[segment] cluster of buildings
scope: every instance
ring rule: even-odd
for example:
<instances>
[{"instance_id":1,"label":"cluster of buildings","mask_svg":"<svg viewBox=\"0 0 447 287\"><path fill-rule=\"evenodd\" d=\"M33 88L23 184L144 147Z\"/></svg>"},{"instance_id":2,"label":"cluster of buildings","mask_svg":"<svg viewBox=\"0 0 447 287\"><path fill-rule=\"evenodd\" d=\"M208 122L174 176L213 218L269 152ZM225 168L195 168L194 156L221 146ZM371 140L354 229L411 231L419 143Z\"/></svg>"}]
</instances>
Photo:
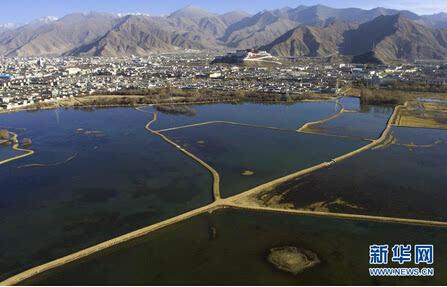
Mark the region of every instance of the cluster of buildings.
<instances>
[{"instance_id":1,"label":"cluster of buildings","mask_svg":"<svg viewBox=\"0 0 447 287\"><path fill-rule=\"evenodd\" d=\"M223 56L218 56L210 63L215 64L219 63L236 64L250 63L271 64L276 64L280 65L282 64L279 59L273 56L269 53L265 51L259 51L255 49L247 49L245 50L238 50L235 52L230 52Z\"/></svg>"},{"instance_id":2,"label":"cluster of buildings","mask_svg":"<svg viewBox=\"0 0 447 287\"><path fill-rule=\"evenodd\" d=\"M338 87L353 81L360 82L368 86L378 86L396 82L417 82L441 85L447 85L447 65L422 63L402 66L371 66L348 64L330 64L306 60L266 66L260 65L248 65L233 63L221 63L211 64L217 55L204 52L198 53L161 54L142 58L134 57L120 58L0 58L0 109L10 109L21 108L41 102L50 102L73 97L97 94L115 94L127 91L144 90L169 86L180 89L207 89L223 91L246 90L280 94L314 92L336 92ZM239 51L241 57L256 59L271 58L268 53L253 51Z\"/></svg>"}]
</instances>

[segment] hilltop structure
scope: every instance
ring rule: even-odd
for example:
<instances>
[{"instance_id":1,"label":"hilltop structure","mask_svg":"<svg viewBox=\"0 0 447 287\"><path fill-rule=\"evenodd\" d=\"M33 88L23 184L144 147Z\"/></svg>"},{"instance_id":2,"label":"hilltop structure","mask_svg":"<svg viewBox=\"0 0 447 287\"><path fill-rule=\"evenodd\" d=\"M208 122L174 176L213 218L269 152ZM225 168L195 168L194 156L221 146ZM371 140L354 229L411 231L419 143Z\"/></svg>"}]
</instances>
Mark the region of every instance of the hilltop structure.
<instances>
[{"instance_id":1,"label":"hilltop structure","mask_svg":"<svg viewBox=\"0 0 447 287\"><path fill-rule=\"evenodd\" d=\"M269 53L265 51L259 51L255 49L247 49L245 50L237 50L236 52L232 52L225 55L216 57L212 62L212 64L218 63L239 64L250 62L268 63L281 64L276 57L273 56Z\"/></svg>"}]
</instances>

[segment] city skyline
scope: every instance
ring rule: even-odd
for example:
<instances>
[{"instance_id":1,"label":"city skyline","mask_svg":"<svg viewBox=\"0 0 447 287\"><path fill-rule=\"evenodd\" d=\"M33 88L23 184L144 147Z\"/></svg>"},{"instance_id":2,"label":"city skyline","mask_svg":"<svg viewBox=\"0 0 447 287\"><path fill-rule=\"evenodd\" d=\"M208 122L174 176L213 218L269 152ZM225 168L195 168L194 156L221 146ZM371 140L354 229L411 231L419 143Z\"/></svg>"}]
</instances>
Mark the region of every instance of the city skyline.
<instances>
[{"instance_id":1,"label":"city skyline","mask_svg":"<svg viewBox=\"0 0 447 287\"><path fill-rule=\"evenodd\" d=\"M195 0L179 0L169 1L169 5L164 1L158 1L130 0L125 2L120 0L102 1L76 1L66 1L44 0L31 1L31 0L20 1L3 3L3 8L0 12L0 24L11 23L16 23L23 24L42 17L50 16L61 17L67 14L78 12L98 12L121 13L142 13L152 15L168 15L174 11L190 5L202 8L214 13L223 13L235 10L244 11L252 14L267 9L273 9L285 7L296 7L300 5L310 6L319 4L336 8L345 8L352 7L366 9L370 9L378 7L407 10L420 14L433 14L447 11L447 3L441 3L432 0L423 2L411 0L397 1L372 0L365 3L361 3L351 0L342 1L338 0L311 0L295 1L289 0L267 1L265 0L257 1L255 6L251 1L238 1L232 0L221 3L217 3L213 1ZM29 9L23 10L24 5Z\"/></svg>"}]
</instances>

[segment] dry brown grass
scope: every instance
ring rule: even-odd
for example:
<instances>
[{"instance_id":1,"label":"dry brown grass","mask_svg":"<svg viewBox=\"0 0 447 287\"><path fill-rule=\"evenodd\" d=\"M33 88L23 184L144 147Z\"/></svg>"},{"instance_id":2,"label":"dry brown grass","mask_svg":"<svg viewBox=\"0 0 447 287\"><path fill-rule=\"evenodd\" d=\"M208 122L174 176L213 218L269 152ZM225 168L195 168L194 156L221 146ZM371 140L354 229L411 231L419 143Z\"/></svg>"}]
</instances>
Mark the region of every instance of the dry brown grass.
<instances>
[{"instance_id":1,"label":"dry brown grass","mask_svg":"<svg viewBox=\"0 0 447 287\"><path fill-rule=\"evenodd\" d=\"M401 126L412 127L430 128L443 129L447 129L447 105L445 104L429 102L420 102L414 101L409 104L407 108L402 110L397 121L397 125Z\"/></svg>"},{"instance_id":2,"label":"dry brown grass","mask_svg":"<svg viewBox=\"0 0 447 287\"><path fill-rule=\"evenodd\" d=\"M350 90L350 94L361 97L361 102L367 104L403 104L405 101L414 100L418 98L426 98L447 99L447 93L412 91L396 90L386 89L363 88L353 88Z\"/></svg>"}]
</instances>

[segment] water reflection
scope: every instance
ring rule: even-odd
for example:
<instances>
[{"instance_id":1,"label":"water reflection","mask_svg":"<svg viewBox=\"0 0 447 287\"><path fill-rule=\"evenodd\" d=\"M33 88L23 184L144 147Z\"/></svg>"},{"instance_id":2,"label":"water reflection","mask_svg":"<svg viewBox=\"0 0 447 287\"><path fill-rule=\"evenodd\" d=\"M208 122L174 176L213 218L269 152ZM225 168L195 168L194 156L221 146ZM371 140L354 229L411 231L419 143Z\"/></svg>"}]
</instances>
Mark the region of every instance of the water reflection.
<instances>
[{"instance_id":1,"label":"water reflection","mask_svg":"<svg viewBox=\"0 0 447 287\"><path fill-rule=\"evenodd\" d=\"M0 279L41 263L63 256L91 245L206 204L212 201L211 176L196 163L177 151L157 137L143 130L149 116L129 108L116 108L87 112L80 110L59 110L59 118L52 110L0 115L0 126L23 127L27 129L19 132L19 136L32 138L32 147L36 152L32 156L0 166L0 226L2 233L0 240Z\"/></svg>"},{"instance_id":2,"label":"water reflection","mask_svg":"<svg viewBox=\"0 0 447 287\"><path fill-rule=\"evenodd\" d=\"M447 156L447 131L443 130L394 127L392 131L393 142L379 148L365 152L355 157L280 186L271 195L264 195L263 200L267 205L274 203L271 199L274 195L279 195L281 199L274 204L293 206L300 209L398 217L443 221L447 221L447 212L444 207L447 202L447 195L444 190L447 185L447 171L445 167L445 160Z\"/></svg>"},{"instance_id":3,"label":"water reflection","mask_svg":"<svg viewBox=\"0 0 447 287\"><path fill-rule=\"evenodd\" d=\"M446 229L438 228L342 220L271 213L258 213L227 209L205 214L155 232L139 239L73 264L64 267L23 283L45 285L205 285L383 285L412 285L443 284L447 279L446 273L447 260L436 260L433 266L436 271L434 278L373 278L369 276L368 252L370 244L379 243L387 244L431 242L435 247L436 258L445 258L447 250L444 243L447 239ZM322 263L297 275L275 269L267 260L269 249L283 246L293 246L314 252Z\"/></svg>"}]
</instances>

